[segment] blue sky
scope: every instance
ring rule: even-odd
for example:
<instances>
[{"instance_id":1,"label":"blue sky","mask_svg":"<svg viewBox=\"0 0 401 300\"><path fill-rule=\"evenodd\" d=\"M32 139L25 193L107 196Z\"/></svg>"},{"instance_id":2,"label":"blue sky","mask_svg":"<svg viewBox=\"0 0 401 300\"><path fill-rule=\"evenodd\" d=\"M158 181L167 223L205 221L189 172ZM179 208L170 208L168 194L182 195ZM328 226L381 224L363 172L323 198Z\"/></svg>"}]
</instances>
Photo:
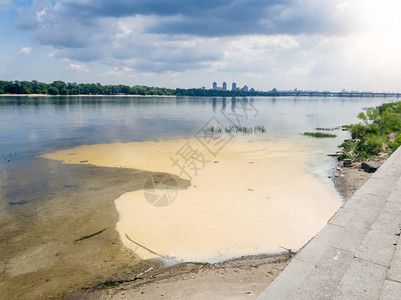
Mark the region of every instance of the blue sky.
<instances>
[{"instance_id":1,"label":"blue sky","mask_svg":"<svg viewBox=\"0 0 401 300\"><path fill-rule=\"evenodd\" d=\"M0 0L0 80L37 80L47 82L58 80L73 82L99 82L105 84L151 85L166 87L210 87L213 81L237 82L239 86L246 85L262 90L274 88L283 89L355 90L376 91L401 91L401 22L398 14L401 10L400 0L232 0L97 0Z\"/></svg>"}]
</instances>

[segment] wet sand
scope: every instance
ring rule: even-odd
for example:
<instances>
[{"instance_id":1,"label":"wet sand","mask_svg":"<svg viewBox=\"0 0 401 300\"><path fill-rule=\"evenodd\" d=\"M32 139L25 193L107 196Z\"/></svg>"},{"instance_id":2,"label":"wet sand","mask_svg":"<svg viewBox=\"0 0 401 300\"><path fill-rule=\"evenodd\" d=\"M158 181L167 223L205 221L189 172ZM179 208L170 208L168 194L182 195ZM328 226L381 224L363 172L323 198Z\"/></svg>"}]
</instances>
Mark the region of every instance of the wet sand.
<instances>
[{"instance_id":1,"label":"wet sand","mask_svg":"<svg viewBox=\"0 0 401 300\"><path fill-rule=\"evenodd\" d=\"M191 187L178 190L177 198L169 206L157 207L151 204L142 190L125 193L114 202L120 217L116 227L123 243L143 259L167 256L176 261L189 261L216 262L239 256L282 251L282 247L296 250L301 247L321 229L341 204L340 197L306 169L307 160L313 158L308 148L286 141L274 142L251 136L233 138L215 157L206 150L200 151L207 162L204 167L191 177ZM69 164L89 164L105 167L120 167L162 172L184 176L172 163L171 158L177 158L177 151L186 144L189 140L178 139L135 143L120 143L84 146L43 155L43 157L59 160ZM196 149L203 149L196 139L188 142ZM166 190L157 189L150 192L160 195Z\"/></svg>"}]
</instances>

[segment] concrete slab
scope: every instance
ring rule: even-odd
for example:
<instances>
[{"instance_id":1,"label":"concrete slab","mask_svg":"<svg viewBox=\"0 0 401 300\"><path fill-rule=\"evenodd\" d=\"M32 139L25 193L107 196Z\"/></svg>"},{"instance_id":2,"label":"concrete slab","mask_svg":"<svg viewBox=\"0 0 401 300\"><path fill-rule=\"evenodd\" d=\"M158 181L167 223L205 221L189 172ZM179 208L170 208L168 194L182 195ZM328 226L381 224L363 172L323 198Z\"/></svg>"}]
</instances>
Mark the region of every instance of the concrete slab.
<instances>
[{"instance_id":1,"label":"concrete slab","mask_svg":"<svg viewBox=\"0 0 401 300\"><path fill-rule=\"evenodd\" d=\"M389 177L394 177L399 178L401 175L401 169L400 169L393 164L394 165L388 165L380 167L379 170L374 173L371 177L371 178L376 179L383 179Z\"/></svg>"},{"instance_id":2,"label":"concrete slab","mask_svg":"<svg viewBox=\"0 0 401 300\"><path fill-rule=\"evenodd\" d=\"M337 248L345 250L351 252L356 253L365 237L370 230L370 226L366 222L352 219L343 230L339 236L338 236L337 240L333 242L331 246Z\"/></svg>"},{"instance_id":3,"label":"concrete slab","mask_svg":"<svg viewBox=\"0 0 401 300\"><path fill-rule=\"evenodd\" d=\"M397 300L401 299L401 283L393 281L385 280L379 299L382 300Z\"/></svg>"},{"instance_id":4,"label":"concrete slab","mask_svg":"<svg viewBox=\"0 0 401 300\"><path fill-rule=\"evenodd\" d=\"M370 230L362 243L355 256L358 258L362 259L378 264L389 267L395 251L398 238L395 234L389 234L374 230Z\"/></svg>"},{"instance_id":5,"label":"concrete slab","mask_svg":"<svg viewBox=\"0 0 401 300\"><path fill-rule=\"evenodd\" d=\"M354 210L352 210L341 207L329 221L328 223L334 225L336 225L344 227L347 225L354 215L356 211Z\"/></svg>"},{"instance_id":6,"label":"concrete slab","mask_svg":"<svg viewBox=\"0 0 401 300\"><path fill-rule=\"evenodd\" d=\"M260 300L265 300L269 299L274 300L286 300L291 299L303 282L308 275L315 267L315 265L310 263L304 262L294 258L290 263L280 274L266 289L257 299Z\"/></svg>"},{"instance_id":7,"label":"concrete slab","mask_svg":"<svg viewBox=\"0 0 401 300\"><path fill-rule=\"evenodd\" d=\"M365 202L384 203L387 199L389 197L372 195L367 195L355 196L354 194L354 196L344 203L343 208L345 208L351 210L357 210L364 206Z\"/></svg>"},{"instance_id":8,"label":"concrete slab","mask_svg":"<svg viewBox=\"0 0 401 300\"><path fill-rule=\"evenodd\" d=\"M386 202L383 207L379 215L374 223L371 228L374 230L394 235L400 233L401 217L401 203L391 202Z\"/></svg>"},{"instance_id":9,"label":"concrete slab","mask_svg":"<svg viewBox=\"0 0 401 300\"><path fill-rule=\"evenodd\" d=\"M374 222L375 222L383 207L384 203L384 202L375 201L376 199L375 200L371 199L367 199L364 204L361 208L357 210L353 217L354 220L358 220L364 222L370 226L372 226Z\"/></svg>"},{"instance_id":10,"label":"concrete slab","mask_svg":"<svg viewBox=\"0 0 401 300\"><path fill-rule=\"evenodd\" d=\"M392 191L387 200L387 201L392 202L401 203L401 178L397 183L397 184L396 188Z\"/></svg>"},{"instance_id":11,"label":"concrete slab","mask_svg":"<svg viewBox=\"0 0 401 300\"><path fill-rule=\"evenodd\" d=\"M303 248L301 252L297 254L296 258L302 261L311 263L315 265L317 264L324 254L329 248L329 246L333 244L333 242L337 240L339 236L343 229L343 227L331 224L327 224L307 245Z\"/></svg>"},{"instance_id":12,"label":"concrete slab","mask_svg":"<svg viewBox=\"0 0 401 300\"><path fill-rule=\"evenodd\" d=\"M388 197L392 190L393 190L394 186L398 180L399 177L386 177L386 180L371 178L355 193L356 196L371 195L376 195L381 196Z\"/></svg>"},{"instance_id":13,"label":"concrete slab","mask_svg":"<svg viewBox=\"0 0 401 300\"><path fill-rule=\"evenodd\" d=\"M303 299L307 300L312 299L331 299L332 296L342 278L349 267L354 257L354 253L330 247L326 252L313 271L309 275L300 289L297 293L294 298L298 300Z\"/></svg>"},{"instance_id":14,"label":"concrete slab","mask_svg":"<svg viewBox=\"0 0 401 300\"><path fill-rule=\"evenodd\" d=\"M390 268L387 275L387 279L399 281L401 282L401 241L399 238L398 243L397 247L396 245L396 250L394 254L393 258L390 265Z\"/></svg>"},{"instance_id":15,"label":"concrete slab","mask_svg":"<svg viewBox=\"0 0 401 300\"><path fill-rule=\"evenodd\" d=\"M344 275L332 298L333 299L341 299L345 300L354 299L360 299L369 300L367 299L377 300L380 295L381 289L385 279L387 268L358 258L354 258L350 266Z\"/></svg>"}]
</instances>

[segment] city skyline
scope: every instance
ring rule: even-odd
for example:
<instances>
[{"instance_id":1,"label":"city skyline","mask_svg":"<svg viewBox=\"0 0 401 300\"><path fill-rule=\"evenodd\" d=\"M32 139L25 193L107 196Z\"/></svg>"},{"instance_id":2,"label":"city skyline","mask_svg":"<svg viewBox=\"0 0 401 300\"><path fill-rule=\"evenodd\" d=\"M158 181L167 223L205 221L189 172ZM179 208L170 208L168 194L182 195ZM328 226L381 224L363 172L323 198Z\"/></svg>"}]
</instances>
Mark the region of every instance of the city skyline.
<instances>
[{"instance_id":1,"label":"city skyline","mask_svg":"<svg viewBox=\"0 0 401 300\"><path fill-rule=\"evenodd\" d=\"M249 87L246 85L245 84L242 88L238 87L236 82L232 82L231 90L229 91L241 91L246 92L251 91L255 91L255 89L251 88L250 90ZM222 83L222 87L219 87L216 81L212 83L212 88L213 90L222 91L228 91L227 87L227 83L225 81Z\"/></svg>"}]
</instances>

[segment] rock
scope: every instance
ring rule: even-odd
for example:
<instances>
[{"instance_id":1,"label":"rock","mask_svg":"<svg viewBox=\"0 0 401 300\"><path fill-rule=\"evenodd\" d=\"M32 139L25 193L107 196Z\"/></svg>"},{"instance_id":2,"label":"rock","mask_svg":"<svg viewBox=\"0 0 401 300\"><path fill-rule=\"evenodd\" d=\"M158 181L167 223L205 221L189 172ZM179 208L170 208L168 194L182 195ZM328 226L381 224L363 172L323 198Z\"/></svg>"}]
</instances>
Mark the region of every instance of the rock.
<instances>
[{"instance_id":1,"label":"rock","mask_svg":"<svg viewBox=\"0 0 401 300\"><path fill-rule=\"evenodd\" d=\"M343 162L343 166L346 167L350 167L352 164L352 160L350 159L344 159Z\"/></svg>"},{"instance_id":2,"label":"rock","mask_svg":"<svg viewBox=\"0 0 401 300\"><path fill-rule=\"evenodd\" d=\"M394 143L395 140L397 136L397 133L391 133L388 137L388 141L391 141L389 142Z\"/></svg>"},{"instance_id":3,"label":"rock","mask_svg":"<svg viewBox=\"0 0 401 300\"><path fill-rule=\"evenodd\" d=\"M363 162L361 166L364 171L368 173L373 173L380 167L379 163L371 161L366 161L368 162Z\"/></svg>"}]
</instances>

